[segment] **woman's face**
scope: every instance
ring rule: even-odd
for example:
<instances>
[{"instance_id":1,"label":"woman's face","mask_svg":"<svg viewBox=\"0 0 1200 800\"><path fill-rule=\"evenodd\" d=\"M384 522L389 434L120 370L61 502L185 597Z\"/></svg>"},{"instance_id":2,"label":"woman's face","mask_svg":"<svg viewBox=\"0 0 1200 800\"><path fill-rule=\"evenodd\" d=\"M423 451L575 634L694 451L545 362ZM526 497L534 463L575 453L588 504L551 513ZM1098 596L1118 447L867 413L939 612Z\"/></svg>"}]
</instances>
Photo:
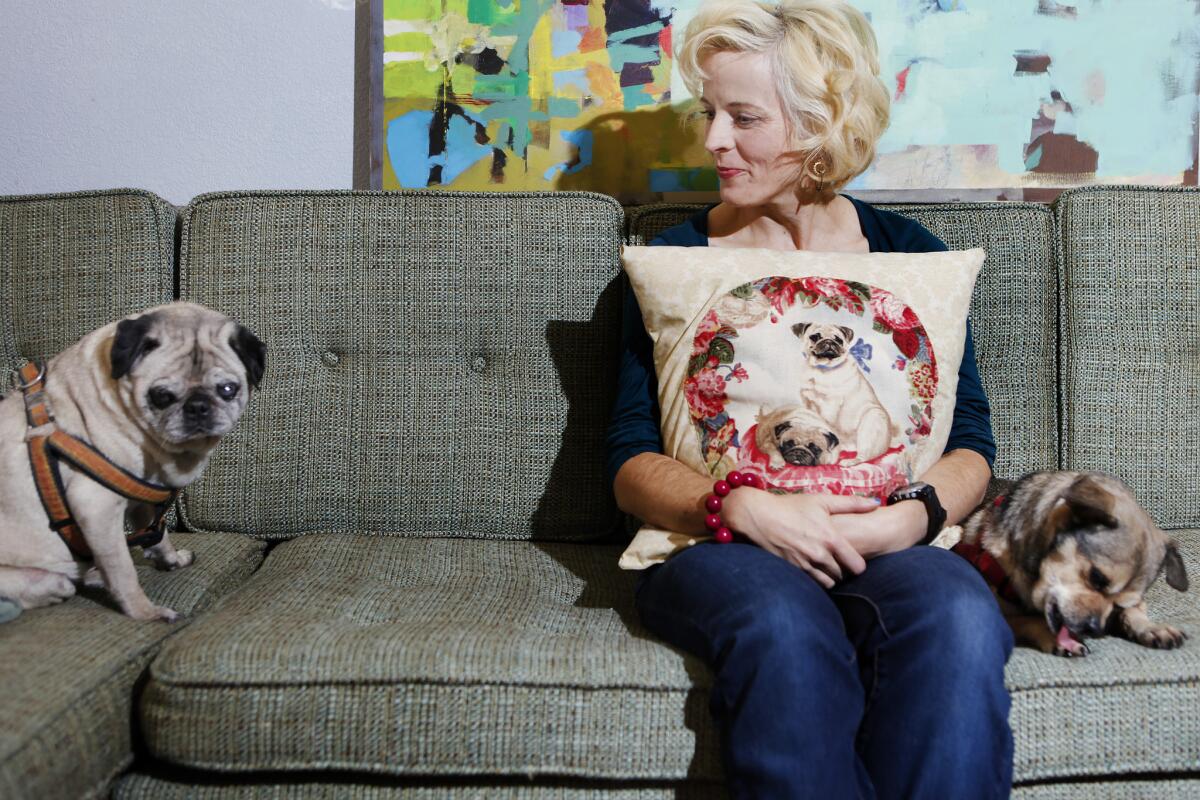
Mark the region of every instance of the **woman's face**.
<instances>
[{"instance_id":1,"label":"woman's face","mask_svg":"<svg viewBox=\"0 0 1200 800\"><path fill-rule=\"evenodd\" d=\"M735 206L757 206L794 198L799 173L794 155L789 158L789 139L783 111L774 87L775 81L766 55L759 53L715 52L703 61L702 68L710 77L703 82L701 101L707 117L705 147L713 156L720 180L721 200Z\"/></svg>"}]
</instances>

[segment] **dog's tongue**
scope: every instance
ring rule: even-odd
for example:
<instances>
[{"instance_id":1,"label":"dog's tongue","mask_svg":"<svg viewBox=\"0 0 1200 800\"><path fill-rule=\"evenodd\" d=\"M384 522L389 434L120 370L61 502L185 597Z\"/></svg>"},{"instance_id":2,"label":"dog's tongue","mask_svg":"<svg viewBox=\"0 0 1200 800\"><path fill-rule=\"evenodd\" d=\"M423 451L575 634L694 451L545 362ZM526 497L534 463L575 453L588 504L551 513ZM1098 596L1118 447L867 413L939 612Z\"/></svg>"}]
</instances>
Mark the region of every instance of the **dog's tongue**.
<instances>
[{"instance_id":1,"label":"dog's tongue","mask_svg":"<svg viewBox=\"0 0 1200 800\"><path fill-rule=\"evenodd\" d=\"M1081 643L1072 636L1067 627L1064 624L1060 629L1057 635L1056 640L1059 646L1065 650L1072 651L1078 648Z\"/></svg>"}]
</instances>

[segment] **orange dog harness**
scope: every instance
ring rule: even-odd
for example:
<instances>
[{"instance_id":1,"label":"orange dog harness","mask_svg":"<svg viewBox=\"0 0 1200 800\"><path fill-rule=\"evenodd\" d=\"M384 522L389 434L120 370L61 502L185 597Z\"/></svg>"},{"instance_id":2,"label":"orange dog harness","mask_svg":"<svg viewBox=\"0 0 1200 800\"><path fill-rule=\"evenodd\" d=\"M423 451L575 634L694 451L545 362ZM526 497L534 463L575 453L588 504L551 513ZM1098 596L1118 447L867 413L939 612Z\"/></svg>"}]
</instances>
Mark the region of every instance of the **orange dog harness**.
<instances>
[{"instance_id":1,"label":"orange dog harness","mask_svg":"<svg viewBox=\"0 0 1200 800\"><path fill-rule=\"evenodd\" d=\"M51 529L56 531L77 558L91 560L92 554L67 502L58 461L65 461L106 488L128 499L156 507L154 521L144 529L127 534L127 543L132 546L148 547L158 544L164 536L166 514L179 494L179 490L142 480L111 461L85 441L60 430L55 430L47 435L29 436L28 449L34 480ZM45 394L45 366L27 362L19 371L19 386L24 396L28 426L32 429L55 421Z\"/></svg>"}]
</instances>

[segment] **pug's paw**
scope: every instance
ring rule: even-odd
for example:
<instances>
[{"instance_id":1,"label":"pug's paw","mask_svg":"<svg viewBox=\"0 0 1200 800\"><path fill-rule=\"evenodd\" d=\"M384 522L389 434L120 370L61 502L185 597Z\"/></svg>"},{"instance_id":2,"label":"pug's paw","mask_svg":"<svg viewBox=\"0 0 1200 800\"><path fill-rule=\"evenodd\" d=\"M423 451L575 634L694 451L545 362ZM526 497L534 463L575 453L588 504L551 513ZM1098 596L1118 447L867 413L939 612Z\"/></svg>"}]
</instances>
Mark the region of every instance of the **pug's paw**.
<instances>
[{"instance_id":1,"label":"pug's paw","mask_svg":"<svg viewBox=\"0 0 1200 800\"><path fill-rule=\"evenodd\" d=\"M180 615L172 609L166 607L147 604L146 606L130 610L129 616L137 620L146 621L160 620L170 623L174 623L179 619Z\"/></svg>"},{"instance_id":2,"label":"pug's paw","mask_svg":"<svg viewBox=\"0 0 1200 800\"><path fill-rule=\"evenodd\" d=\"M194 555L192 551L185 549L176 550L165 542L145 550L145 553L159 571L171 571L187 567L193 563Z\"/></svg>"},{"instance_id":3,"label":"pug's paw","mask_svg":"<svg viewBox=\"0 0 1200 800\"><path fill-rule=\"evenodd\" d=\"M75 594L75 584L67 577L59 573L32 568L25 571L28 576L28 581L25 593L17 598L20 605L25 609L39 608L63 602Z\"/></svg>"},{"instance_id":4,"label":"pug's paw","mask_svg":"<svg viewBox=\"0 0 1200 800\"><path fill-rule=\"evenodd\" d=\"M82 582L85 587L93 589L103 589L106 585L104 578L98 567L93 566L87 570L82 579Z\"/></svg>"},{"instance_id":5,"label":"pug's paw","mask_svg":"<svg viewBox=\"0 0 1200 800\"><path fill-rule=\"evenodd\" d=\"M173 563L168 564L167 569L171 570L184 568L192 564L194 560L194 555L192 551L185 549L180 549L175 552L176 557Z\"/></svg>"},{"instance_id":6,"label":"pug's paw","mask_svg":"<svg viewBox=\"0 0 1200 800\"><path fill-rule=\"evenodd\" d=\"M1184 632L1172 626L1161 624L1153 624L1138 633L1136 639L1138 643L1144 646L1156 649L1174 649L1180 647L1188 637Z\"/></svg>"}]
</instances>

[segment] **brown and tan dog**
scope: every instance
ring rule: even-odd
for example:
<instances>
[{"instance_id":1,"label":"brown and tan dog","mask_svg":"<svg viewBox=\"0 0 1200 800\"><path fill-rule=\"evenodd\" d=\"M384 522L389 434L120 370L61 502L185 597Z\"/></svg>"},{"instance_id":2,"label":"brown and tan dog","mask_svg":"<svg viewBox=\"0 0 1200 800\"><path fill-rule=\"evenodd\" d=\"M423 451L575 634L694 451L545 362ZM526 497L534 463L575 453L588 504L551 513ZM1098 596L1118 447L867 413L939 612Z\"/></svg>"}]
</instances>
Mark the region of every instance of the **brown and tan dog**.
<instances>
[{"instance_id":1,"label":"brown and tan dog","mask_svg":"<svg viewBox=\"0 0 1200 800\"><path fill-rule=\"evenodd\" d=\"M1168 585L1183 592L1189 582L1177 546L1137 503L1131 490L1117 478L1102 473L1060 471L1032 473L1018 480L1008 493L974 511L963 524L963 538L953 549L976 565L989 581L1018 643L1059 655L1082 656L1089 652L1082 638L1113 634L1148 647L1171 649L1181 645L1187 636L1175 627L1152 622L1147 615L1143 595L1160 573L1165 573Z\"/></svg>"}]
</instances>

